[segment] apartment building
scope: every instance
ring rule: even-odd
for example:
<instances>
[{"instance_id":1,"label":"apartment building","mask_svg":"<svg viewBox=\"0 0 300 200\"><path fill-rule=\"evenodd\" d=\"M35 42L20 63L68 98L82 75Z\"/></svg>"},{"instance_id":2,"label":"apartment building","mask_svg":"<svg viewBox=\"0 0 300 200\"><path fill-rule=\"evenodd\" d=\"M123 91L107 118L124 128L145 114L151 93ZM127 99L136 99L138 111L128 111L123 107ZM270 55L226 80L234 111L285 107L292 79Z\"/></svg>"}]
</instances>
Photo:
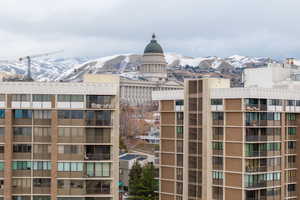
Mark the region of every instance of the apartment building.
<instances>
[{"instance_id":1,"label":"apartment building","mask_svg":"<svg viewBox=\"0 0 300 200\"><path fill-rule=\"evenodd\" d=\"M119 173L118 149L119 137L119 96L119 87L118 82L94 83L55 83L33 82L0 82L0 199L11 200L106 200L118 199L118 189L117 185Z\"/></svg>"},{"instance_id":2,"label":"apartment building","mask_svg":"<svg viewBox=\"0 0 300 200\"><path fill-rule=\"evenodd\" d=\"M297 158L299 148L296 148L298 137L300 121L300 95L296 90L265 88L230 88L229 80L213 78L186 80L184 90L167 92L153 92L153 99L159 101L159 109L161 116L161 137L159 154L160 158L159 167L160 171L159 175L160 185L159 195L161 200L269 200L298 199L299 191L298 181L299 177L298 167L300 164Z\"/></svg>"}]
</instances>

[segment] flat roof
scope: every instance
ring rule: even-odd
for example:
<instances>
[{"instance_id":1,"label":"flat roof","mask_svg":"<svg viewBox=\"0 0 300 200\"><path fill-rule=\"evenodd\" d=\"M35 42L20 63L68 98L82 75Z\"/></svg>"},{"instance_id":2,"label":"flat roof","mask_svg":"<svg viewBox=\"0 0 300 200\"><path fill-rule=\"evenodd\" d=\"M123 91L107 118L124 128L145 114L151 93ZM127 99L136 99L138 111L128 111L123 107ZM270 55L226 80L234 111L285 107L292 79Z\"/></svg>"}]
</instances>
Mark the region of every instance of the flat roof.
<instances>
[{"instance_id":1,"label":"flat roof","mask_svg":"<svg viewBox=\"0 0 300 200\"><path fill-rule=\"evenodd\" d=\"M142 155L132 154L127 154L125 155L120 157L119 159L122 160L130 160L135 159L141 156Z\"/></svg>"},{"instance_id":2,"label":"flat roof","mask_svg":"<svg viewBox=\"0 0 300 200\"><path fill-rule=\"evenodd\" d=\"M118 83L91 83L83 82L79 83L73 82L0 82L0 94L95 94L110 95L114 95L118 94L119 87Z\"/></svg>"},{"instance_id":3,"label":"flat roof","mask_svg":"<svg viewBox=\"0 0 300 200\"><path fill-rule=\"evenodd\" d=\"M300 101L300 92L297 90L292 89L266 88L211 88L210 91L211 98L225 98L229 99L240 98L254 98L277 99L289 99L294 100L299 99ZM182 90L177 90L175 91L153 91L152 94L152 99L155 100L183 100L184 98L184 91Z\"/></svg>"}]
</instances>

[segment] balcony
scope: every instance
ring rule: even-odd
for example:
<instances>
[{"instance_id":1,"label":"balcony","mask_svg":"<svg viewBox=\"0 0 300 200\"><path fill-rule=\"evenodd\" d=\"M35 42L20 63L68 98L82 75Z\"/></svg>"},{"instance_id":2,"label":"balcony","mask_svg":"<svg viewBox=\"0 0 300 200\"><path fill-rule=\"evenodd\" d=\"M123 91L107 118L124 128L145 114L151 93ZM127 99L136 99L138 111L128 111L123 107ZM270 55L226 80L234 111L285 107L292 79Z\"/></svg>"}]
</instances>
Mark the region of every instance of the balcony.
<instances>
[{"instance_id":1,"label":"balcony","mask_svg":"<svg viewBox=\"0 0 300 200\"><path fill-rule=\"evenodd\" d=\"M288 191L287 193L287 197L296 197L297 196L297 192L295 191Z\"/></svg>"},{"instance_id":2,"label":"balcony","mask_svg":"<svg viewBox=\"0 0 300 200\"><path fill-rule=\"evenodd\" d=\"M60 178L79 178L88 177L83 173L85 172L57 172L57 177Z\"/></svg>"},{"instance_id":3,"label":"balcony","mask_svg":"<svg viewBox=\"0 0 300 200\"><path fill-rule=\"evenodd\" d=\"M275 156L279 156L281 152L279 151L248 151L250 152L246 152L246 156L249 157L260 157Z\"/></svg>"},{"instance_id":4,"label":"balcony","mask_svg":"<svg viewBox=\"0 0 300 200\"><path fill-rule=\"evenodd\" d=\"M246 104L245 106L245 110L248 111L267 111L267 104Z\"/></svg>"},{"instance_id":5,"label":"balcony","mask_svg":"<svg viewBox=\"0 0 300 200\"><path fill-rule=\"evenodd\" d=\"M49 160L51 159L51 153L34 153L33 156L34 159Z\"/></svg>"},{"instance_id":6,"label":"balcony","mask_svg":"<svg viewBox=\"0 0 300 200\"><path fill-rule=\"evenodd\" d=\"M51 125L51 119L34 119L33 122L34 125Z\"/></svg>"},{"instance_id":7,"label":"balcony","mask_svg":"<svg viewBox=\"0 0 300 200\"><path fill-rule=\"evenodd\" d=\"M45 142L50 143L51 141L51 136L34 136L34 142Z\"/></svg>"},{"instance_id":8,"label":"balcony","mask_svg":"<svg viewBox=\"0 0 300 200\"><path fill-rule=\"evenodd\" d=\"M213 153L213 155L223 155L223 150L215 150L214 148Z\"/></svg>"},{"instance_id":9,"label":"balcony","mask_svg":"<svg viewBox=\"0 0 300 200\"><path fill-rule=\"evenodd\" d=\"M33 194L50 194L51 192L51 187L33 187Z\"/></svg>"},{"instance_id":10,"label":"balcony","mask_svg":"<svg viewBox=\"0 0 300 200\"><path fill-rule=\"evenodd\" d=\"M297 154L297 152L295 148L291 149L286 149L286 153L289 154Z\"/></svg>"},{"instance_id":11,"label":"balcony","mask_svg":"<svg viewBox=\"0 0 300 200\"><path fill-rule=\"evenodd\" d=\"M295 176L290 176L286 177L286 182L289 183L293 183L297 182L297 177Z\"/></svg>"},{"instance_id":12,"label":"balcony","mask_svg":"<svg viewBox=\"0 0 300 200\"><path fill-rule=\"evenodd\" d=\"M51 170L34 170L33 172L33 176L36 177L51 177Z\"/></svg>"},{"instance_id":13,"label":"balcony","mask_svg":"<svg viewBox=\"0 0 300 200\"><path fill-rule=\"evenodd\" d=\"M12 189L13 194L31 194L31 188L29 187L21 187L13 186Z\"/></svg>"},{"instance_id":14,"label":"balcony","mask_svg":"<svg viewBox=\"0 0 300 200\"><path fill-rule=\"evenodd\" d=\"M30 136L13 136L13 141L16 142L26 142L24 143L28 142L31 142L32 141L32 137Z\"/></svg>"},{"instance_id":15,"label":"balcony","mask_svg":"<svg viewBox=\"0 0 300 200\"><path fill-rule=\"evenodd\" d=\"M21 159L19 160L24 159L31 159L31 153L26 153L14 152L13 155L13 159Z\"/></svg>"},{"instance_id":16,"label":"balcony","mask_svg":"<svg viewBox=\"0 0 300 200\"><path fill-rule=\"evenodd\" d=\"M69 188L59 188L58 190L58 194L61 195L84 195L85 193L85 188L84 188L80 186L77 187L79 188L73 188L75 187Z\"/></svg>"},{"instance_id":17,"label":"balcony","mask_svg":"<svg viewBox=\"0 0 300 200\"><path fill-rule=\"evenodd\" d=\"M84 161L85 160L110 160L111 158L111 154L109 153L86 153Z\"/></svg>"},{"instance_id":18,"label":"balcony","mask_svg":"<svg viewBox=\"0 0 300 200\"><path fill-rule=\"evenodd\" d=\"M30 177L31 175L31 170L30 169L28 170L13 170L12 173L14 177Z\"/></svg>"},{"instance_id":19,"label":"balcony","mask_svg":"<svg viewBox=\"0 0 300 200\"><path fill-rule=\"evenodd\" d=\"M216 185L223 185L223 179L213 179L213 184Z\"/></svg>"},{"instance_id":20,"label":"balcony","mask_svg":"<svg viewBox=\"0 0 300 200\"><path fill-rule=\"evenodd\" d=\"M86 120L86 126L112 126L112 121L110 120Z\"/></svg>"},{"instance_id":21,"label":"balcony","mask_svg":"<svg viewBox=\"0 0 300 200\"><path fill-rule=\"evenodd\" d=\"M84 155L81 153L77 154L58 154L58 160L84 160Z\"/></svg>"}]
</instances>

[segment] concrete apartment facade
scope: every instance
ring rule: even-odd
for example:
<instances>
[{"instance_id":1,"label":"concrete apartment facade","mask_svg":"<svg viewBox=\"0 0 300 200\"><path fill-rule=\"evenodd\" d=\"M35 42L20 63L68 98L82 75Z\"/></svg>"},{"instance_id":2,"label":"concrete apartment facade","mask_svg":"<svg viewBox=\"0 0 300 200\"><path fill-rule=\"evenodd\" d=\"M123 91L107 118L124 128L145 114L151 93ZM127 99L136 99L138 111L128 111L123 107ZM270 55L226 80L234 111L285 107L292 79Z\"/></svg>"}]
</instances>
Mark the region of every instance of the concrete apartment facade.
<instances>
[{"instance_id":1,"label":"concrete apartment facade","mask_svg":"<svg viewBox=\"0 0 300 200\"><path fill-rule=\"evenodd\" d=\"M297 183L299 179L298 167L300 163L296 157L300 151L296 147L300 122L300 94L295 90L264 88L230 88L228 80L209 78L203 79L186 80L184 90L173 92L153 92L153 99L159 101L161 118L161 138L159 154L160 158L159 167L160 171L159 176L160 184L159 195L161 200L246 200L269 200L298 199L299 189Z\"/></svg>"},{"instance_id":2,"label":"concrete apartment facade","mask_svg":"<svg viewBox=\"0 0 300 200\"><path fill-rule=\"evenodd\" d=\"M112 82L108 81L100 83L85 82L81 83L55 83L33 82L0 82L0 167L0 199L11 200L108 200L118 199L119 162L118 157L119 151L118 147L119 141L119 84L116 79Z\"/></svg>"}]
</instances>

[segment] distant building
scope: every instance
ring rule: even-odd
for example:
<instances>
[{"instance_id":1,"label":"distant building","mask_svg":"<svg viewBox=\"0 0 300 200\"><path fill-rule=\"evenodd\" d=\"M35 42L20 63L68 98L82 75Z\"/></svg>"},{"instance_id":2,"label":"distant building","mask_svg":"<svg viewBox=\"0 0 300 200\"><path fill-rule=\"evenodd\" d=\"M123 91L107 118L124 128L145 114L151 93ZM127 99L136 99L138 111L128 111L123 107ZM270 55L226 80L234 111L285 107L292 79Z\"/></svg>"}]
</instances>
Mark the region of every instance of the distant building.
<instances>
[{"instance_id":1,"label":"distant building","mask_svg":"<svg viewBox=\"0 0 300 200\"><path fill-rule=\"evenodd\" d=\"M120 93L121 102L130 104L131 105L140 105L152 102L152 91L169 90L175 90L183 88L183 84L174 79L168 78L167 67L167 62L166 62L163 50L160 44L157 42L155 34L153 34L152 39L149 44L145 48L144 53L142 59L142 64L139 68L139 72L141 76L145 80L132 80L121 78L120 84L121 88Z\"/></svg>"},{"instance_id":2,"label":"distant building","mask_svg":"<svg viewBox=\"0 0 300 200\"><path fill-rule=\"evenodd\" d=\"M194 199L211 200L234 200L299 199L299 162L297 158L299 154L300 98L299 90L282 88L229 88L229 80L212 78L185 80L185 86L183 91L173 92L153 92L153 99L159 101L161 116L160 148L158 152L160 157L159 168L159 178L160 182L159 195L159 200L190 200ZM260 79L267 81L268 74L260 75Z\"/></svg>"},{"instance_id":3,"label":"distant building","mask_svg":"<svg viewBox=\"0 0 300 200\"><path fill-rule=\"evenodd\" d=\"M267 67L257 68L253 68L245 69L243 73L243 79L244 87L249 87L272 88L284 88L295 89L300 88L300 66L296 64L295 60L292 58L288 58L285 63L269 63Z\"/></svg>"},{"instance_id":4,"label":"distant building","mask_svg":"<svg viewBox=\"0 0 300 200\"><path fill-rule=\"evenodd\" d=\"M119 176L120 180L120 184L124 191L128 191L129 181L129 174L131 169L135 162L137 162L142 166L146 165L148 163L153 163L154 165L154 159L155 159L154 155L142 153L127 153L129 154L124 154L119 157L120 163L120 174Z\"/></svg>"},{"instance_id":5,"label":"distant building","mask_svg":"<svg viewBox=\"0 0 300 200\"><path fill-rule=\"evenodd\" d=\"M159 144L160 137L159 136L159 129L155 127L151 127L149 133L148 131L148 135L144 135L136 136L137 139L140 139L145 141L151 144Z\"/></svg>"}]
</instances>

